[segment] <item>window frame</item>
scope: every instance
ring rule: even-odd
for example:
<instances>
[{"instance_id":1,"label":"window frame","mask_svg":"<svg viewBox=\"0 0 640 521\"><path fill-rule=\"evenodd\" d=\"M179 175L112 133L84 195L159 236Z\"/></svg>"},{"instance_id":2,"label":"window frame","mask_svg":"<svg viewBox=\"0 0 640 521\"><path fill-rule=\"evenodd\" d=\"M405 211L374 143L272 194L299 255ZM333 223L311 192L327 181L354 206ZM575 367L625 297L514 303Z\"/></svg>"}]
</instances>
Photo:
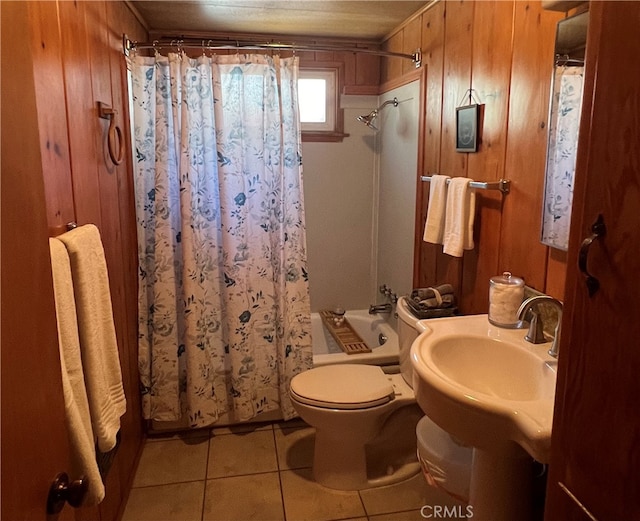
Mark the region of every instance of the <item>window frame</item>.
<instances>
[{"instance_id":1,"label":"window frame","mask_svg":"<svg viewBox=\"0 0 640 521\"><path fill-rule=\"evenodd\" d=\"M299 80L324 80L325 84L325 98L324 102L325 114L325 122L306 122L301 120L301 128L303 132L326 132L335 130L336 108L336 98L337 78L336 71L332 69L300 69ZM301 94L302 89L298 88Z\"/></svg>"},{"instance_id":2,"label":"window frame","mask_svg":"<svg viewBox=\"0 0 640 521\"><path fill-rule=\"evenodd\" d=\"M302 62L301 60L299 68L300 73L298 77L302 77L303 72L307 76L313 77L313 71L319 73L317 77L325 78L330 77L335 77L335 84L333 89L327 88L327 97L331 94L333 102L333 108L327 102L327 117L333 119L333 128L329 130L324 130L308 128L308 125L314 124L301 124L301 133L303 142L340 142L349 135L344 133L344 112L340 105L340 95L343 91L344 85L344 64L337 62L315 62L317 61ZM308 129L302 128L306 125Z\"/></svg>"}]
</instances>

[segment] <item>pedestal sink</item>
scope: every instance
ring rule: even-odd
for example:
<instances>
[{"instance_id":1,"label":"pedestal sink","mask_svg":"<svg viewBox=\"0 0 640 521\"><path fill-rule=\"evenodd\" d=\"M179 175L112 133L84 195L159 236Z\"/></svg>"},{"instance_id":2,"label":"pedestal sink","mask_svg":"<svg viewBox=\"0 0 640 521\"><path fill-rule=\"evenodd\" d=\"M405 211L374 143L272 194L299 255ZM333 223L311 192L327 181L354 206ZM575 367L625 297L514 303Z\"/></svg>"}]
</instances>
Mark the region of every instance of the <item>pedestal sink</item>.
<instances>
[{"instance_id":1,"label":"pedestal sink","mask_svg":"<svg viewBox=\"0 0 640 521\"><path fill-rule=\"evenodd\" d=\"M419 405L431 419L463 443L474 447L470 497L474 520L499 521L527 520L531 514L531 457L545 464L549 460L557 361L547 354L548 344L532 344L524 340L525 330L502 329L489 324L486 314L419 321L421 332L411 348L411 359L414 370L414 390Z\"/></svg>"}]
</instances>

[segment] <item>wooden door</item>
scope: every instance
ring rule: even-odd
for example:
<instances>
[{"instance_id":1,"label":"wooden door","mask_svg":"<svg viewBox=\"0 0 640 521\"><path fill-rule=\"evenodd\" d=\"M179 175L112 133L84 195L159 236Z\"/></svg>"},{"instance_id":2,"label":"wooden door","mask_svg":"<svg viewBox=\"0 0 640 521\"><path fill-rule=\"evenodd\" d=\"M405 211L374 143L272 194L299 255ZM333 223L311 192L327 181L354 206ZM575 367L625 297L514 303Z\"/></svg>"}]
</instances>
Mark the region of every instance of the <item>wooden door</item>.
<instances>
[{"instance_id":1,"label":"wooden door","mask_svg":"<svg viewBox=\"0 0 640 521\"><path fill-rule=\"evenodd\" d=\"M640 325L640 107L640 2L601 2L595 1L590 4L591 17L589 27L583 119L581 125L565 301L565 317L561 342L546 516L547 521L589 519L605 521L640 519ZM600 282L600 289L590 298L583 274L577 269L578 253L583 238L590 235L592 225L599 215L603 215L607 235L593 241L588 258L588 269Z\"/></svg>"},{"instance_id":2,"label":"wooden door","mask_svg":"<svg viewBox=\"0 0 640 521\"><path fill-rule=\"evenodd\" d=\"M2 316L1 389L2 413L1 446L1 480L2 520L46 520L46 501L50 485L57 473L68 470L69 450L64 421L64 409L48 241L48 235L32 66L29 46L24 44L24 35L28 33L25 11L27 2L1 2L2 64L2 124L1 269L2 283L1 312ZM73 511L66 506L58 519L73 519Z\"/></svg>"}]
</instances>

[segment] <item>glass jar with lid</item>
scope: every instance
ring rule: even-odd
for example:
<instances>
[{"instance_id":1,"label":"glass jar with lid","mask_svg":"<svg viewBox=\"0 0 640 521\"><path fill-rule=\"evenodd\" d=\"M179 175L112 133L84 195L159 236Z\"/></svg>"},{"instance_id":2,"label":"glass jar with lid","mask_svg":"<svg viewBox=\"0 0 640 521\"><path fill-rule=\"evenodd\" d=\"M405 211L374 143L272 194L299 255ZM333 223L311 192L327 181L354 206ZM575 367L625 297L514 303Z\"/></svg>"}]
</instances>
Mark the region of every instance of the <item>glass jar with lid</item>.
<instances>
[{"instance_id":1,"label":"glass jar with lid","mask_svg":"<svg viewBox=\"0 0 640 521\"><path fill-rule=\"evenodd\" d=\"M489 301L489 311L488 318L490 323L497 326L505 328L517 328L519 325L519 320L517 316L517 312L520 305L524 299L524 279L514 276L509 272L505 272L501 275L490 278Z\"/></svg>"}]
</instances>

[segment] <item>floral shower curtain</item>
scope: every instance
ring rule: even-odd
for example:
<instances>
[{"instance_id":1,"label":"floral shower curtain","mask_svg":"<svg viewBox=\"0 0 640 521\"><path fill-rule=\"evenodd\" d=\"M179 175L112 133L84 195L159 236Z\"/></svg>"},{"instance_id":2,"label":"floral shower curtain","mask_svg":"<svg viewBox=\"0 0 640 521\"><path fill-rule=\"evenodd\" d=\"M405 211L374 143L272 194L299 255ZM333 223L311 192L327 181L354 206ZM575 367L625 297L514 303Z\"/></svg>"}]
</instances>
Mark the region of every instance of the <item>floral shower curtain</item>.
<instances>
[{"instance_id":1,"label":"floral shower curtain","mask_svg":"<svg viewBox=\"0 0 640 521\"><path fill-rule=\"evenodd\" d=\"M139 262L139 365L142 385L144 418L171 422L187 415L192 427L210 425L224 412L241 421L261 413L280 409L286 420L295 414L288 398L289 379L312 366L310 316L303 203L300 131L297 104L297 58L286 59L257 55L214 56L192 59L181 53L152 58L136 56L132 59L133 109L136 154L135 183Z\"/></svg>"},{"instance_id":2,"label":"floral shower curtain","mask_svg":"<svg viewBox=\"0 0 640 521\"><path fill-rule=\"evenodd\" d=\"M545 192L543 210L542 243L567 251L568 247L576 161L583 89L584 67L576 67L558 66L555 73L553 97L551 107L547 161L545 180Z\"/></svg>"}]
</instances>

